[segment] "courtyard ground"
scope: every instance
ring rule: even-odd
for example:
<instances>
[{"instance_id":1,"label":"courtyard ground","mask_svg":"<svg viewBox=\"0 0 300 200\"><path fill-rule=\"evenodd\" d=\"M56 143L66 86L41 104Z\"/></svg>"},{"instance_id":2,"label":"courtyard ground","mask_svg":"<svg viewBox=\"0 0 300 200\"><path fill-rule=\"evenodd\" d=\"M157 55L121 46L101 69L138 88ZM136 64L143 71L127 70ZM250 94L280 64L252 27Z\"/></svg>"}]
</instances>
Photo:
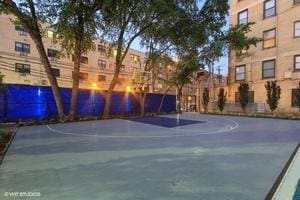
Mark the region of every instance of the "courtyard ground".
<instances>
[{"instance_id":1,"label":"courtyard ground","mask_svg":"<svg viewBox=\"0 0 300 200\"><path fill-rule=\"evenodd\" d=\"M14 192L31 192L35 196L28 199L63 200L87 200L91 199L112 200L172 200L192 200L196 199L211 200L221 199L226 200L260 200L264 199L300 140L300 121L205 115L194 113L186 113L181 115L169 115L154 117L104 120L56 124L45 126L34 126L19 128L13 141L0 167L0 199L16 199Z\"/></svg>"}]
</instances>

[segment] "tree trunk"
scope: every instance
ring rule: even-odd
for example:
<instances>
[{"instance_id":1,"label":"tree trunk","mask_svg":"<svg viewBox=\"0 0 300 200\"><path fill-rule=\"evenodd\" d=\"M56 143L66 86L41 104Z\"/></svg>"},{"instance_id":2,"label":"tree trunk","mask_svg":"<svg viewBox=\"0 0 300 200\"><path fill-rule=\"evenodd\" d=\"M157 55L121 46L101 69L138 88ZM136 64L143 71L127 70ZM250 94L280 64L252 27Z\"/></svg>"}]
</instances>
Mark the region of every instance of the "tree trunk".
<instances>
[{"instance_id":1,"label":"tree trunk","mask_svg":"<svg viewBox=\"0 0 300 200\"><path fill-rule=\"evenodd\" d=\"M110 116L110 109L112 93L114 89L114 88L119 81L119 76L120 70L125 53L122 57L122 52L123 38L124 30L123 33L120 34L118 42L118 46L117 50L116 61L115 69L113 78L110 84L106 94L105 101L105 105L102 118L104 119L108 119Z\"/></svg>"},{"instance_id":2,"label":"tree trunk","mask_svg":"<svg viewBox=\"0 0 300 200\"><path fill-rule=\"evenodd\" d=\"M156 76L154 66L152 69L152 93L155 93L156 86L155 88L156 80Z\"/></svg>"},{"instance_id":3,"label":"tree trunk","mask_svg":"<svg viewBox=\"0 0 300 200\"><path fill-rule=\"evenodd\" d=\"M75 46L74 61L74 65L72 79L73 79L72 92L70 108L69 113L69 120L73 121L76 117L77 111L78 95L79 91L79 82L80 64L80 60L81 56L80 47L78 47L77 40ZM77 49L76 47L77 45Z\"/></svg>"},{"instance_id":4,"label":"tree trunk","mask_svg":"<svg viewBox=\"0 0 300 200\"><path fill-rule=\"evenodd\" d=\"M61 95L57 80L54 74L53 73L51 66L43 45L41 38L35 38L32 34L31 36L32 38L35 43L37 49L39 53L41 61L48 78L53 94L57 109L58 115L60 121L64 121L65 116L64 113L63 104Z\"/></svg>"},{"instance_id":5,"label":"tree trunk","mask_svg":"<svg viewBox=\"0 0 300 200\"><path fill-rule=\"evenodd\" d=\"M84 35L84 28L83 13L79 11L78 16L78 22L76 27L74 31L75 33L74 55L74 62L72 80L73 80L72 89L72 93L70 106L69 115L69 120L74 121L77 115L77 112L78 96L79 90L79 78L81 61L82 47ZM83 2L80 2L81 6Z\"/></svg>"},{"instance_id":6,"label":"tree trunk","mask_svg":"<svg viewBox=\"0 0 300 200\"><path fill-rule=\"evenodd\" d=\"M163 96L162 95L162 99L161 99L159 107L157 111L157 114L160 114L161 112L161 111L164 101L165 98L171 88L171 86L169 86L166 90Z\"/></svg>"},{"instance_id":7,"label":"tree trunk","mask_svg":"<svg viewBox=\"0 0 300 200\"><path fill-rule=\"evenodd\" d=\"M148 93L144 92L140 91L140 95L139 93L140 99L140 107L141 111L140 115L141 117L145 115L145 101L147 94Z\"/></svg>"},{"instance_id":8,"label":"tree trunk","mask_svg":"<svg viewBox=\"0 0 300 200\"><path fill-rule=\"evenodd\" d=\"M106 94L105 101L105 105L102 118L104 119L108 119L110 116L110 111L111 99L113 90L117 83L117 79L114 77L112 81L109 86L108 90Z\"/></svg>"},{"instance_id":9,"label":"tree trunk","mask_svg":"<svg viewBox=\"0 0 300 200\"><path fill-rule=\"evenodd\" d=\"M34 2L29 2L30 12L31 16L29 18L25 15L18 9L17 5L14 1L6 0L4 1L2 1L2 2L9 13L12 14L17 17L20 21L22 26L24 26L28 31L37 48L41 61L41 62L44 67L45 72L47 75L53 94L57 109L58 114L60 121L64 121L64 112L62 100L59 88L56 77L55 77L53 72L42 41L41 31L40 31L37 18L35 14L35 9L33 3Z\"/></svg>"},{"instance_id":10,"label":"tree trunk","mask_svg":"<svg viewBox=\"0 0 300 200\"><path fill-rule=\"evenodd\" d=\"M182 91L182 87L178 88L178 95L177 93L178 101L178 112L181 113L182 113L181 109L181 105Z\"/></svg>"}]
</instances>

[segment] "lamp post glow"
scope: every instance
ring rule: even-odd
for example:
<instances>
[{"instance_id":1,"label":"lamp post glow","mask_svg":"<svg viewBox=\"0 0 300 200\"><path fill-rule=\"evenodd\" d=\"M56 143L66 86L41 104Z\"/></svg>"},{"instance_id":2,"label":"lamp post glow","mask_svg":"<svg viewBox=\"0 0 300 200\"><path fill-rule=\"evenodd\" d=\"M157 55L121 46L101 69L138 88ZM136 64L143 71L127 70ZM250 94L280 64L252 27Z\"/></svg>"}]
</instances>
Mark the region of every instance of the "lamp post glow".
<instances>
[{"instance_id":1,"label":"lamp post glow","mask_svg":"<svg viewBox=\"0 0 300 200\"><path fill-rule=\"evenodd\" d=\"M132 90L130 85L126 86L126 92L131 92Z\"/></svg>"},{"instance_id":2,"label":"lamp post glow","mask_svg":"<svg viewBox=\"0 0 300 200\"><path fill-rule=\"evenodd\" d=\"M91 85L91 89L94 90L98 89L98 84L95 82L94 81Z\"/></svg>"}]
</instances>

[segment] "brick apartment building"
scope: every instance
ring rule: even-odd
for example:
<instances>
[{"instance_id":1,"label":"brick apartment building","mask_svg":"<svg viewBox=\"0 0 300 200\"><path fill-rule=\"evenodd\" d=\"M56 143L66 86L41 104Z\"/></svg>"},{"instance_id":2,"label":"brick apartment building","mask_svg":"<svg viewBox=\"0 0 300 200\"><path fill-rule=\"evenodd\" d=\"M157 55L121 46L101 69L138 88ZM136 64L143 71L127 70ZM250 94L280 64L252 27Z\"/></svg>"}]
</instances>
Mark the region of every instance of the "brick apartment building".
<instances>
[{"instance_id":1,"label":"brick apartment building","mask_svg":"<svg viewBox=\"0 0 300 200\"><path fill-rule=\"evenodd\" d=\"M233 51L230 52L229 60L228 91L229 102L234 103L237 99L237 90L239 83L244 81L249 83L251 94L251 101L264 106L268 110L266 103L266 91L264 86L267 81L276 80L282 89L282 92L278 112L299 112L295 105L295 89L300 79L300 0L232 0L230 6L230 25L242 24L249 22L255 22L252 28L250 35L262 38L264 40L255 47L251 47L247 52L243 52L243 55L239 56Z\"/></svg>"},{"instance_id":2,"label":"brick apartment building","mask_svg":"<svg viewBox=\"0 0 300 200\"><path fill-rule=\"evenodd\" d=\"M48 86L49 82L42 66L38 52L33 41L30 36L24 28L13 24L10 20L13 16L5 15L0 15L0 71L4 78L4 83L35 85L41 85ZM100 90L106 90L112 80L115 66L115 55L116 51L110 48L109 43L99 40L95 40L95 50L90 52L86 55L82 56L81 63L82 61L80 76L80 88L90 89L94 87ZM46 31L43 41L51 64L58 81L60 87L72 88L72 76L73 64L72 57L60 56L60 44L54 42L54 33L50 29ZM147 54L134 49L130 49L124 60L121 70L120 77L122 84L117 85L115 90L120 91L126 90L126 87L130 86L135 73L143 70ZM167 87L163 81L157 80L155 84L155 92L163 93L166 87ZM157 76L162 77L167 75L164 67L159 67Z\"/></svg>"}]
</instances>

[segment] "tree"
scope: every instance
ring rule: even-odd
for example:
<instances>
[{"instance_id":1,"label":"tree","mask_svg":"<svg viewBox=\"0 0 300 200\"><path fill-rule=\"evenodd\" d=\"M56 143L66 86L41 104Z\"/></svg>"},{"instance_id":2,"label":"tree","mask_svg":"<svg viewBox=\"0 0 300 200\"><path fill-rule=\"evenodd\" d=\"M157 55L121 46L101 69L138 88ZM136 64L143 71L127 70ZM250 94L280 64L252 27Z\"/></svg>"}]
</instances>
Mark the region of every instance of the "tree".
<instances>
[{"instance_id":1,"label":"tree","mask_svg":"<svg viewBox=\"0 0 300 200\"><path fill-rule=\"evenodd\" d=\"M141 72L140 70L141 75L146 75L143 80L138 81L137 83L133 83L133 84L137 84L138 93L140 98L141 116L144 116L145 112L145 102L147 95L147 94L150 90L150 84L152 87L152 93L156 92L156 86L155 88L156 82L157 80L161 80L167 84L168 85L166 90L161 100L157 113L160 113L165 97L171 88L172 87L166 79L161 77L158 77L157 74L160 73L160 70L169 71L170 73L170 65L174 65L174 61L169 57L166 55L162 55L162 52L157 52L159 51L154 49L153 44L152 47L148 50L151 50L146 54L148 55L144 66L142 66L142 63L139 59L140 67ZM149 78L149 71L151 76Z\"/></svg>"},{"instance_id":2,"label":"tree","mask_svg":"<svg viewBox=\"0 0 300 200\"><path fill-rule=\"evenodd\" d=\"M204 65L210 63L212 63L227 52L227 48L230 43L234 47L239 47L243 45L234 45L241 42L233 39L235 35L222 29L226 22L229 6L227 1L220 0L214 1L205 1L201 7L198 1L192 0L173 1L147 0L136 0L128 1L122 0L107 2L103 12L103 22L104 37L111 41L113 46L116 50L114 75L107 92L104 111L103 118L109 117L111 95L114 88L119 82L119 76L120 68L131 44L137 37L148 38L148 41L153 40L155 44L161 45L168 48L171 53L176 55L181 58L196 50L197 60ZM250 31L248 29L233 30L243 35ZM242 38L239 39L251 40L251 38L246 37ZM177 86L180 97L181 88ZM256 41L249 43L241 43L252 45Z\"/></svg>"},{"instance_id":3,"label":"tree","mask_svg":"<svg viewBox=\"0 0 300 200\"><path fill-rule=\"evenodd\" d=\"M142 79L137 82L133 84L137 84L136 85L134 89L136 90L139 97L140 109L140 116L144 116L145 112L145 101L147 96L147 92L149 92L149 81L151 81L151 79L145 74L148 72L143 72L141 73ZM141 66L141 63L140 64Z\"/></svg>"},{"instance_id":4,"label":"tree","mask_svg":"<svg viewBox=\"0 0 300 200\"><path fill-rule=\"evenodd\" d=\"M299 81L297 88L296 87L295 101L297 108L298 106L299 112L300 110L300 83Z\"/></svg>"},{"instance_id":5,"label":"tree","mask_svg":"<svg viewBox=\"0 0 300 200\"><path fill-rule=\"evenodd\" d=\"M218 96L218 100L217 104L220 111L223 112L225 105L227 101L227 92L225 92L224 88L220 88L219 91Z\"/></svg>"},{"instance_id":6,"label":"tree","mask_svg":"<svg viewBox=\"0 0 300 200\"><path fill-rule=\"evenodd\" d=\"M66 0L68 1L53 0L52 5L53 3L56 7L55 13L51 14L53 23L54 23L53 27L57 35L59 35L59 41L61 45L62 50L68 57L72 55L74 63L72 78L73 79L72 92L69 115L69 120L74 120L76 116L77 110L77 101L79 89L79 75L80 71L81 59L82 55L85 54L94 49L94 40L97 34L97 23L99 23L99 15L97 15L97 11L101 5L96 4L91 0L82 1L84 0Z\"/></svg>"},{"instance_id":7,"label":"tree","mask_svg":"<svg viewBox=\"0 0 300 200\"><path fill-rule=\"evenodd\" d=\"M255 37L251 37L247 36L247 33L251 32L251 26L255 24L254 22L250 22L246 24L241 24L234 26L230 27L230 28L225 38L229 43L230 49L234 50L236 51L236 55L238 56L242 55L243 51L247 51L252 45L256 46L257 44L258 43L262 41L262 38Z\"/></svg>"},{"instance_id":8,"label":"tree","mask_svg":"<svg viewBox=\"0 0 300 200\"><path fill-rule=\"evenodd\" d=\"M209 100L209 89L208 88L204 88L204 92L202 94L202 104L204 108L204 112L206 113L207 111Z\"/></svg>"},{"instance_id":9,"label":"tree","mask_svg":"<svg viewBox=\"0 0 300 200\"><path fill-rule=\"evenodd\" d=\"M185 16L188 16L193 14L192 10L196 7L196 1L184 0L179 2L154 0L151 1L147 0L137 0L127 1L124 0L120 1L114 1L108 2L103 10L103 17L104 21L103 26L104 33L103 36L112 42L112 46L116 49L115 62L115 69L114 74L106 95L105 106L103 114L103 118L109 118L111 97L113 89L119 82L119 73L124 59L133 41L139 37L143 37L143 33L151 33L158 32L154 35L161 37L163 26L170 31L172 26L174 33L179 31L177 22ZM171 38L171 31L166 34L162 34ZM176 39L174 39L169 42L174 44ZM177 37L176 40L177 42L181 39ZM184 35L180 35L181 38Z\"/></svg>"},{"instance_id":10,"label":"tree","mask_svg":"<svg viewBox=\"0 0 300 200\"><path fill-rule=\"evenodd\" d=\"M156 85L157 81L163 79L160 77L158 77L158 74L161 73L160 70L161 69L165 71L166 73L170 73L170 71L169 67L173 66L174 64L174 62L171 57L167 56L168 55L163 55L163 51L165 50L153 49L149 49L148 56L146 62L145 70L147 70L151 72L152 80L152 84L151 82L152 87L152 91L153 93L157 92Z\"/></svg>"},{"instance_id":11,"label":"tree","mask_svg":"<svg viewBox=\"0 0 300 200\"><path fill-rule=\"evenodd\" d=\"M180 113L181 111L182 91L185 85L186 85L192 82L194 73L200 69L200 67L199 63L197 59L198 58L194 50L194 53L190 53L181 57L180 60L176 65L176 69L172 72L170 80L171 84L175 86L177 90L178 110Z\"/></svg>"},{"instance_id":12,"label":"tree","mask_svg":"<svg viewBox=\"0 0 300 200\"><path fill-rule=\"evenodd\" d=\"M14 23L18 24L24 27L28 32L30 36L34 42L38 51L43 66L48 79L51 86L55 101L59 118L62 122L64 119L64 112L62 99L56 77L53 72L42 40L44 31L42 28L42 23L45 22L45 16L40 7L38 6L42 6L33 0L19 0L17 5L13 0L0 0L0 13L4 12L6 14L11 14L17 19L13 19Z\"/></svg>"},{"instance_id":13,"label":"tree","mask_svg":"<svg viewBox=\"0 0 300 200\"><path fill-rule=\"evenodd\" d=\"M239 96L239 101L242 108L245 113L245 109L249 101L249 87L248 83L240 83L239 88L238 86Z\"/></svg>"},{"instance_id":14,"label":"tree","mask_svg":"<svg viewBox=\"0 0 300 200\"><path fill-rule=\"evenodd\" d=\"M154 30L150 30L142 34L141 38L142 40L140 44L147 49L147 57L145 63L145 70L150 71L152 75L152 92L155 93L156 91L156 82L158 79L162 79L163 78L157 76L161 68L167 68L163 70L167 71L171 69L166 69L169 67L174 65L174 62L172 58L167 54L170 53L172 48L172 44L168 41L169 38L168 31L172 31L164 26L160 27L159 25L154 28ZM157 30L160 29L159 31Z\"/></svg>"},{"instance_id":15,"label":"tree","mask_svg":"<svg viewBox=\"0 0 300 200\"><path fill-rule=\"evenodd\" d=\"M159 107L157 111L157 114L160 114L161 113L162 105L163 107L164 100L170 90L171 90L172 86L173 85L169 85L166 89L161 99Z\"/></svg>"},{"instance_id":16,"label":"tree","mask_svg":"<svg viewBox=\"0 0 300 200\"><path fill-rule=\"evenodd\" d=\"M133 41L143 32L150 26L149 20L152 19L152 16L148 14L147 10L149 6L143 1L134 0L132 1L127 1L124 0L120 1L113 1L109 2L103 11L103 15L104 23L101 28L104 32L103 36L112 41L112 46L116 49L115 62L115 68L112 80L107 91L105 101L105 105L103 113L103 119L110 117L110 109L112 93L116 85L120 84L119 75L122 64Z\"/></svg>"},{"instance_id":17,"label":"tree","mask_svg":"<svg viewBox=\"0 0 300 200\"><path fill-rule=\"evenodd\" d=\"M266 101L269 106L270 109L273 116L274 109L275 111L278 106L279 102L281 93L281 89L279 85L278 86L276 81L268 81L265 85L265 87L267 91L267 101Z\"/></svg>"}]
</instances>

